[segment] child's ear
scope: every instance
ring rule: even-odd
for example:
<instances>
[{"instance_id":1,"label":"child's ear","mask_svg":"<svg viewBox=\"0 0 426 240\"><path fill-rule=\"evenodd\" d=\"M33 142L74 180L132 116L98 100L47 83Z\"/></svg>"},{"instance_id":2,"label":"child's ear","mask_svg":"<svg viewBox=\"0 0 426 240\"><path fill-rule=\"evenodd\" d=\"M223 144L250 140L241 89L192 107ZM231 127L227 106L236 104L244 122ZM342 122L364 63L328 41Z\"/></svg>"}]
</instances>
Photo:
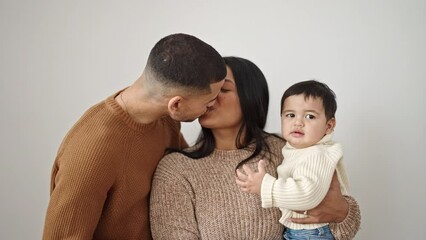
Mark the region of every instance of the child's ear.
<instances>
[{"instance_id":1,"label":"child's ear","mask_svg":"<svg viewBox=\"0 0 426 240\"><path fill-rule=\"evenodd\" d=\"M336 119L334 117L332 118L327 121L327 125L326 134L328 134L332 133L335 127L336 123Z\"/></svg>"}]
</instances>

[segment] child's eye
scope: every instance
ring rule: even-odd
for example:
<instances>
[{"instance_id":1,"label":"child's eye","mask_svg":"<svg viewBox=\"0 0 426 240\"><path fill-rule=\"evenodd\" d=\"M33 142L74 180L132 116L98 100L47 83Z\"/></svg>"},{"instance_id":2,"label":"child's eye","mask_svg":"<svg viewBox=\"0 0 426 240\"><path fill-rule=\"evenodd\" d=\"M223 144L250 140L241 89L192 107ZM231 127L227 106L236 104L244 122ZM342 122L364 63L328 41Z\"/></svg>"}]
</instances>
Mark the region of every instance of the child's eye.
<instances>
[{"instance_id":1,"label":"child's eye","mask_svg":"<svg viewBox=\"0 0 426 240\"><path fill-rule=\"evenodd\" d=\"M311 114L308 114L304 117L307 119L315 119L315 116Z\"/></svg>"},{"instance_id":2,"label":"child's eye","mask_svg":"<svg viewBox=\"0 0 426 240\"><path fill-rule=\"evenodd\" d=\"M285 115L285 117L290 118L294 118L295 116L295 114L291 113L289 113Z\"/></svg>"},{"instance_id":3,"label":"child's eye","mask_svg":"<svg viewBox=\"0 0 426 240\"><path fill-rule=\"evenodd\" d=\"M223 87L220 91L224 93L231 91L232 90L227 89L223 89Z\"/></svg>"}]
</instances>

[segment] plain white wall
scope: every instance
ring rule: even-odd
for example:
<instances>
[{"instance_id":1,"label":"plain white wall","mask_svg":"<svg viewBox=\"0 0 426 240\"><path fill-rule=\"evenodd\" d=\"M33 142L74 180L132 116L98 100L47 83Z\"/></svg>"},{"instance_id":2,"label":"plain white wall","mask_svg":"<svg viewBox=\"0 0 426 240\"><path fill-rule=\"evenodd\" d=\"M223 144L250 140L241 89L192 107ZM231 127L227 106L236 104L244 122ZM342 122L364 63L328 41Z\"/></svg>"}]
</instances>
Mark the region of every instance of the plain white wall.
<instances>
[{"instance_id":1,"label":"plain white wall","mask_svg":"<svg viewBox=\"0 0 426 240\"><path fill-rule=\"evenodd\" d=\"M40 239L49 195L50 173L57 149L65 133L88 107L133 82L141 72L151 47L163 36L177 32L190 33L211 44L223 55L235 55L250 59L262 69L269 82L271 100L267 131L280 132L279 103L282 92L293 83L313 78L326 82L338 95L338 104L336 138L345 145L345 159L353 193L362 208L362 227L356 239L421 239L425 212L425 134L426 20L425 22L426 2L421 0L293 1L208 1L198 0L176 1L96 1L0 0L0 48L1 104L0 239ZM198 132L197 122L182 125L185 136L192 143Z\"/></svg>"}]
</instances>

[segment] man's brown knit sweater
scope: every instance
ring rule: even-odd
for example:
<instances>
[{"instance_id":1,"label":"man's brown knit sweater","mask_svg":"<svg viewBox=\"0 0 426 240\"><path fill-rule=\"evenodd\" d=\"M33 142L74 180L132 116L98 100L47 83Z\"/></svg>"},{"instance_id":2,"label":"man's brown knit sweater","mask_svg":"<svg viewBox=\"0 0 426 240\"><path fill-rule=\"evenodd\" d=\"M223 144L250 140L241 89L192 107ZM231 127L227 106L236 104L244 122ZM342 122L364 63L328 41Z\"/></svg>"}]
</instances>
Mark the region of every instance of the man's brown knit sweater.
<instances>
[{"instance_id":1,"label":"man's brown knit sweater","mask_svg":"<svg viewBox=\"0 0 426 240\"><path fill-rule=\"evenodd\" d=\"M180 124L167 117L149 124L141 124L134 121L117 103L114 98L118 93L89 109L67 134L60 147L52 170L51 187L51 197L47 212L44 230L43 239L151 239L149 220L148 202L152 176L158 162L163 155L167 147L181 148L188 146L180 133Z\"/></svg>"},{"instance_id":2,"label":"man's brown knit sweater","mask_svg":"<svg viewBox=\"0 0 426 240\"><path fill-rule=\"evenodd\" d=\"M282 240L284 226L279 223L281 214L279 208L262 208L259 196L242 192L235 182L235 168L238 163L250 155L251 151L243 149L239 150L216 150L211 155L197 160L189 158L179 153L173 153L165 156L158 165L153 182L151 196L151 223L153 238L160 240L196 240L200 239L209 240L229 239L236 240ZM351 197L345 197L349 204L349 213L345 220L338 224L330 224L333 234L337 240L352 239L358 231L360 224L360 213L357 202ZM267 172L276 177L276 168L282 161L281 150L285 142L275 137L268 137L268 143L273 154L267 165ZM258 162L260 156L253 161Z\"/></svg>"}]
</instances>

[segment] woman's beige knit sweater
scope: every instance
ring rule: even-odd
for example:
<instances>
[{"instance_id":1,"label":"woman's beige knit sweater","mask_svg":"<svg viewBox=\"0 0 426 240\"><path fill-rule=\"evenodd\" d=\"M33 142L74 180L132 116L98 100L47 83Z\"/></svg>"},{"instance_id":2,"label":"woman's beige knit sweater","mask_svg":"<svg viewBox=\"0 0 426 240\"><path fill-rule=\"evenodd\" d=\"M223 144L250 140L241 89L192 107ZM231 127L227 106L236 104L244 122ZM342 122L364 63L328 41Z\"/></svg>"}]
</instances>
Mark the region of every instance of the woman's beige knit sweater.
<instances>
[{"instance_id":1,"label":"woman's beige knit sweater","mask_svg":"<svg viewBox=\"0 0 426 240\"><path fill-rule=\"evenodd\" d=\"M281 239L284 226L279 223L280 213L279 208L261 208L260 196L241 192L235 182L235 167L243 159L249 156L251 152L247 150L216 150L209 156L201 159L195 160L178 153L173 153L165 156L160 162L155 173L152 187L150 207L150 214L152 235L154 239L180 239L184 240L199 239L211 240L228 239L236 240L243 239ZM352 197L346 197L350 206L348 217L340 224L329 224L336 239L351 239L359 229L360 221L360 212L356 202ZM276 177L276 168L282 161L281 150L285 142L275 137L269 137L268 142L273 153L267 166L267 172ZM253 161L259 161L260 156Z\"/></svg>"}]
</instances>

